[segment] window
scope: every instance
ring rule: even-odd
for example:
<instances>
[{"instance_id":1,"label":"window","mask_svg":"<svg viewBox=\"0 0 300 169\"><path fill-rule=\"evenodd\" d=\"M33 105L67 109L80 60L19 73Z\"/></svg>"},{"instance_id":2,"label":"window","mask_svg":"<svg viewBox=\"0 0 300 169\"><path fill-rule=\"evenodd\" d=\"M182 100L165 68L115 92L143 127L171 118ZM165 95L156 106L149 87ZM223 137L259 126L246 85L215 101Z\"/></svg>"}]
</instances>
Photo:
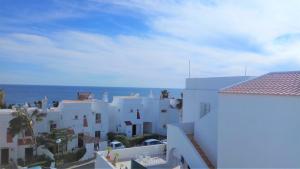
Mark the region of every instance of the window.
<instances>
[{"instance_id":1,"label":"window","mask_svg":"<svg viewBox=\"0 0 300 169\"><path fill-rule=\"evenodd\" d=\"M51 130L56 129L56 127L57 127L55 123L51 123L50 126L50 131L53 131Z\"/></svg>"},{"instance_id":2,"label":"window","mask_svg":"<svg viewBox=\"0 0 300 169\"><path fill-rule=\"evenodd\" d=\"M116 143L115 146L117 148L122 147L122 144L120 143Z\"/></svg>"},{"instance_id":3,"label":"window","mask_svg":"<svg viewBox=\"0 0 300 169\"><path fill-rule=\"evenodd\" d=\"M26 137L31 136L31 131L28 129L25 130L25 135Z\"/></svg>"},{"instance_id":4,"label":"window","mask_svg":"<svg viewBox=\"0 0 300 169\"><path fill-rule=\"evenodd\" d=\"M161 111L162 113L166 113L168 111L166 109L162 109Z\"/></svg>"},{"instance_id":5,"label":"window","mask_svg":"<svg viewBox=\"0 0 300 169\"><path fill-rule=\"evenodd\" d=\"M201 103L200 106L200 118L202 118L203 117L211 111L210 108L210 104L208 103Z\"/></svg>"},{"instance_id":6,"label":"window","mask_svg":"<svg viewBox=\"0 0 300 169\"><path fill-rule=\"evenodd\" d=\"M101 132L99 131L95 131L95 138L99 138L99 140L101 136Z\"/></svg>"},{"instance_id":7,"label":"window","mask_svg":"<svg viewBox=\"0 0 300 169\"><path fill-rule=\"evenodd\" d=\"M101 123L101 114L100 113L96 113L95 117L96 123Z\"/></svg>"},{"instance_id":8,"label":"window","mask_svg":"<svg viewBox=\"0 0 300 169\"><path fill-rule=\"evenodd\" d=\"M136 115L138 120L139 119L142 117L140 117L140 113L138 109L137 110Z\"/></svg>"},{"instance_id":9,"label":"window","mask_svg":"<svg viewBox=\"0 0 300 169\"><path fill-rule=\"evenodd\" d=\"M12 143L13 141L12 133L11 132L9 128L7 130L7 143Z\"/></svg>"},{"instance_id":10,"label":"window","mask_svg":"<svg viewBox=\"0 0 300 169\"><path fill-rule=\"evenodd\" d=\"M86 115L84 115L83 118L83 127L88 127L88 123Z\"/></svg>"},{"instance_id":11,"label":"window","mask_svg":"<svg viewBox=\"0 0 300 169\"><path fill-rule=\"evenodd\" d=\"M164 123L162 127L165 129L167 128L167 125L165 124Z\"/></svg>"}]
</instances>

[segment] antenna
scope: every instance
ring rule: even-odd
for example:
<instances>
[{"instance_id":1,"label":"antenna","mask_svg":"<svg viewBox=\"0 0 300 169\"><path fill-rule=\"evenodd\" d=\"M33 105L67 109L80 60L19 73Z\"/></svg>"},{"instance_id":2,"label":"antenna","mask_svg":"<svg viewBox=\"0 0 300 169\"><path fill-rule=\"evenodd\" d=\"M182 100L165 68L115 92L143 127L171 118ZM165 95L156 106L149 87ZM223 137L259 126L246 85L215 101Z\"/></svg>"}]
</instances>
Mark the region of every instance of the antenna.
<instances>
[{"instance_id":1,"label":"antenna","mask_svg":"<svg viewBox=\"0 0 300 169\"><path fill-rule=\"evenodd\" d=\"M191 76L191 72L190 63L190 59L189 61L189 79Z\"/></svg>"}]
</instances>

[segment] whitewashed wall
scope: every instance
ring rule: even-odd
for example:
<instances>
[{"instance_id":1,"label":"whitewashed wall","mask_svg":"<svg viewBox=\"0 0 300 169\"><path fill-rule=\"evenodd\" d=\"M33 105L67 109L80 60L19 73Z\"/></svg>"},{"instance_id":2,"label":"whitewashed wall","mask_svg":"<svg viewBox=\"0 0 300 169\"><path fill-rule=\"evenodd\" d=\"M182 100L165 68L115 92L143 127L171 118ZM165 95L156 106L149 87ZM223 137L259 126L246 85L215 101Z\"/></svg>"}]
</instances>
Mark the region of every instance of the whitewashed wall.
<instances>
[{"instance_id":1,"label":"whitewashed wall","mask_svg":"<svg viewBox=\"0 0 300 169\"><path fill-rule=\"evenodd\" d=\"M300 148L299 144L300 140L300 121L300 97L284 96L269 96L247 95L238 95L220 94L220 109L218 117L219 124L218 129L218 167L225 168L299 168L300 166L299 160L300 152Z\"/></svg>"},{"instance_id":2,"label":"whitewashed wall","mask_svg":"<svg viewBox=\"0 0 300 169\"><path fill-rule=\"evenodd\" d=\"M115 169L115 168L106 158L106 157L99 153L97 153L97 156L95 162L95 169Z\"/></svg>"},{"instance_id":3,"label":"whitewashed wall","mask_svg":"<svg viewBox=\"0 0 300 169\"><path fill-rule=\"evenodd\" d=\"M15 150L17 152L17 140L16 137L13 141L13 143L7 143L7 129L9 126L9 122L12 118L11 114L9 114L13 111L7 110L2 109L1 111L0 109L0 150L3 148L9 148L9 158L13 158L13 157L18 154L14 153ZM0 159L1 159L1 151L0 152ZM0 164L1 164L1 160L0 160Z\"/></svg>"},{"instance_id":4,"label":"whitewashed wall","mask_svg":"<svg viewBox=\"0 0 300 169\"><path fill-rule=\"evenodd\" d=\"M163 154L166 147L166 145L164 144L160 144L158 145L144 146L136 147L121 149L116 149L111 151L111 158L113 159L116 153L118 153L120 161L125 160L129 160L133 158L137 158L138 155L159 155Z\"/></svg>"},{"instance_id":5,"label":"whitewashed wall","mask_svg":"<svg viewBox=\"0 0 300 169\"><path fill-rule=\"evenodd\" d=\"M94 118L91 122L94 123L90 126L95 129L93 130L95 131L101 131L101 140L106 140L107 138L107 134L109 131L109 124L111 121L109 119L109 104L101 100L94 100L92 104L92 110L94 113L93 119ZM95 119L96 113L100 113L101 115L101 123L95 123Z\"/></svg>"},{"instance_id":6,"label":"whitewashed wall","mask_svg":"<svg viewBox=\"0 0 300 169\"><path fill-rule=\"evenodd\" d=\"M36 134L45 132L48 133L50 132L50 121L52 121L57 124L57 127L60 128L60 126L58 125L60 125L59 121L60 117L59 114L60 114L59 112L60 110L56 108L54 109L48 109L47 111L47 115L44 117L43 117L42 121L36 123L35 125L36 127L34 129Z\"/></svg>"},{"instance_id":7,"label":"whitewashed wall","mask_svg":"<svg viewBox=\"0 0 300 169\"><path fill-rule=\"evenodd\" d=\"M202 78L192 78L186 79L186 88L183 93L184 94L183 111L183 122L193 122L196 120L200 110L200 102L204 100L205 101L207 97L214 98L212 99L217 100L216 95L219 89L238 83L246 80L250 78L250 77L241 76L239 77L224 77ZM211 93L215 94L213 95L215 96L210 96ZM202 94L200 97L200 91ZM206 93L202 93L203 92L208 92Z\"/></svg>"},{"instance_id":8,"label":"whitewashed wall","mask_svg":"<svg viewBox=\"0 0 300 169\"><path fill-rule=\"evenodd\" d=\"M9 122L13 117L11 113L15 111L14 110L8 109L0 109L0 153L2 148L8 148L9 150L9 159L14 159L12 160L17 161L18 158L24 159L25 157L25 148L32 147L31 145L25 145L19 146L18 144L18 140L19 136L21 139L22 135L17 135L13 138L13 142L11 143L7 143L7 129L9 126ZM0 159L1 159L1 152L0 154ZM1 160L0 160L0 164L1 164Z\"/></svg>"},{"instance_id":9,"label":"whitewashed wall","mask_svg":"<svg viewBox=\"0 0 300 169\"><path fill-rule=\"evenodd\" d=\"M214 78L195 78L186 80L186 88L183 93L183 122L195 122L194 129L194 138L202 148L212 163L217 167L217 125L218 103L218 91L222 88L235 84L250 78L251 77L216 77ZM200 115L201 103L206 103L210 104L210 112L205 116L200 119Z\"/></svg>"},{"instance_id":10,"label":"whitewashed wall","mask_svg":"<svg viewBox=\"0 0 300 169\"><path fill-rule=\"evenodd\" d=\"M207 166L189 139L184 131L178 127L174 125L168 125L168 129L167 140L168 143L167 148L167 158L168 160L172 160L172 155L173 157L175 151L179 156L181 155L183 156L185 160L191 168L208 168Z\"/></svg>"}]
</instances>

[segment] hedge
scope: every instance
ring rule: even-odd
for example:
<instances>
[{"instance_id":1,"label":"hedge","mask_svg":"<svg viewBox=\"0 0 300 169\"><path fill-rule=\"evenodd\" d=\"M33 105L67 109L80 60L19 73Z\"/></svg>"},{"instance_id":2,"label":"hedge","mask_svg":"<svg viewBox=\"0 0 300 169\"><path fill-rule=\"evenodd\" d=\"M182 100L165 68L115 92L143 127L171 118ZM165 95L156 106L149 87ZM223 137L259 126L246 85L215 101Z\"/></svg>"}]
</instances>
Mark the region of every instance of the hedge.
<instances>
[{"instance_id":1,"label":"hedge","mask_svg":"<svg viewBox=\"0 0 300 169\"><path fill-rule=\"evenodd\" d=\"M166 139L166 136L161 135L157 134L145 134L140 136L136 136L131 138L129 138L122 133L121 134L117 133L116 133L111 132L107 133L108 140L112 141L115 140L116 140L124 144L125 147L130 147L142 144L142 142L148 139L156 139L161 140Z\"/></svg>"},{"instance_id":2,"label":"hedge","mask_svg":"<svg viewBox=\"0 0 300 169\"><path fill-rule=\"evenodd\" d=\"M63 160L63 163L69 163L77 161L83 157L86 151L86 150L84 147L79 149L75 152L68 152L64 154L58 153L60 154L55 154L55 156L54 156L56 160Z\"/></svg>"}]
</instances>

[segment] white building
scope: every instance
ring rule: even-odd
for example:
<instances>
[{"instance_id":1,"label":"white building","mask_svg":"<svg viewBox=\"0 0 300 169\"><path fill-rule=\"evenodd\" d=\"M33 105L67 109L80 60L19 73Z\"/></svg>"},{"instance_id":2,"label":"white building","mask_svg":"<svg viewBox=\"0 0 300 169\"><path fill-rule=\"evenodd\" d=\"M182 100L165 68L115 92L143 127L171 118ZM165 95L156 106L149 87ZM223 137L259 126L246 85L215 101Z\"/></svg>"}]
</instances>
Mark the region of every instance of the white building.
<instances>
[{"instance_id":1,"label":"white building","mask_svg":"<svg viewBox=\"0 0 300 169\"><path fill-rule=\"evenodd\" d=\"M90 93L78 94L78 100L64 100L60 101L58 107L54 107L48 108L48 99L46 98L42 100L41 108L29 107L26 103L24 107L29 114L36 110L44 113L42 122L34 122L34 132L36 136L50 133L54 129L67 129L75 136L63 149L66 151L72 151L78 148L85 147L89 147L88 154L93 155L94 147L102 150L106 147L105 142L107 139L107 134L110 130L112 132L125 133L130 137L150 133L154 133L166 135L167 131L167 124L179 123L181 116L181 108L176 107L180 100L181 99L157 98L150 94L149 97L142 97L138 95L130 96L115 96L112 103L108 103L108 99L99 100L92 97ZM19 142L19 136L13 139L17 139L11 143L6 142L4 139L1 139L0 146L4 164L13 156L15 161L19 158L26 160L27 156L33 157L33 149L30 145L30 142ZM2 121L0 124L1 134L1 138L7 138L7 133L8 123L12 118L12 110L1 110L0 116Z\"/></svg>"},{"instance_id":2,"label":"white building","mask_svg":"<svg viewBox=\"0 0 300 169\"><path fill-rule=\"evenodd\" d=\"M179 163L173 163L166 160L166 153L165 155L166 145L164 144L158 144L160 145L155 145L135 147L129 148L112 150L109 155L109 159L107 155L108 151L103 151L97 152L96 156L95 165L95 169L105 168L106 169L119 169L121 168L126 169L137 168L160 169L164 169L162 168L168 169L179 168L181 167ZM118 159L116 160L113 159Z\"/></svg>"},{"instance_id":3,"label":"white building","mask_svg":"<svg viewBox=\"0 0 300 169\"><path fill-rule=\"evenodd\" d=\"M217 165L217 152L218 138L217 140L218 122L217 120L218 116L218 93L220 89L249 79L249 77L217 77L213 78L194 78L186 80L186 88L183 93L183 107L182 122L192 124L193 130L187 129L185 124L180 126L172 125L168 126L168 158L180 158L182 162L187 164L191 168L207 167L212 168Z\"/></svg>"},{"instance_id":4,"label":"white building","mask_svg":"<svg viewBox=\"0 0 300 169\"><path fill-rule=\"evenodd\" d=\"M87 144L93 144L95 148L98 148L100 142L106 140L106 135L109 129L109 104L101 100L93 99L84 99L82 100L64 100L60 102L58 107L54 108L53 107L47 110L47 116L43 120L37 127L38 133L50 133L52 129L59 129L63 128L71 130L75 137L68 145L67 150L69 151L73 149L83 147Z\"/></svg>"},{"instance_id":5,"label":"white building","mask_svg":"<svg viewBox=\"0 0 300 169\"><path fill-rule=\"evenodd\" d=\"M300 154L300 137L299 133L300 127L300 72L280 72L276 73L270 73L248 81L223 89L220 94L220 110L218 116L218 167L225 168L300 168L299 158Z\"/></svg>"},{"instance_id":6,"label":"white building","mask_svg":"<svg viewBox=\"0 0 300 169\"><path fill-rule=\"evenodd\" d=\"M94 148L99 148L100 144L106 144L106 135L109 130L109 104L103 101L90 98L86 98L81 100L64 100L60 102L58 107L47 108L47 97L42 102L41 108L32 107L28 107L26 103L23 107L30 114L36 110L43 113L42 121L40 122L33 121L35 137L46 133L50 133L52 129L67 129L73 134L74 138L68 143L67 147L64 147L65 151L72 151L78 148L85 147L87 148L86 158L93 157L94 153ZM9 121L14 118L13 114L17 111L14 109L0 109L0 150L1 148L0 157L0 164L2 165L8 164L11 159L16 162L19 160L27 161L33 158L35 154L35 147L32 146L32 138L29 132L23 132L12 138L9 132ZM105 149L103 145L101 149Z\"/></svg>"},{"instance_id":7,"label":"white building","mask_svg":"<svg viewBox=\"0 0 300 169\"><path fill-rule=\"evenodd\" d=\"M14 118L12 114L16 111L15 110L9 109L0 109L0 150L1 148L0 156L1 162L0 160L0 165L4 165L8 164L11 160L17 161L19 159L26 160L30 160L31 157L32 159L33 153L33 148L31 144L32 139L30 133L31 132L25 132L21 133L13 138L12 135L9 130L9 121Z\"/></svg>"},{"instance_id":8,"label":"white building","mask_svg":"<svg viewBox=\"0 0 300 169\"><path fill-rule=\"evenodd\" d=\"M112 101L110 110L111 114L110 119L110 129L112 132L123 133L130 137L150 133L156 133L166 135L167 131L167 124L174 123L178 123L180 118L181 110L172 105L172 101L175 99L167 99L155 98L152 94L148 97L142 97L137 94L130 96L114 96Z\"/></svg>"}]
</instances>

